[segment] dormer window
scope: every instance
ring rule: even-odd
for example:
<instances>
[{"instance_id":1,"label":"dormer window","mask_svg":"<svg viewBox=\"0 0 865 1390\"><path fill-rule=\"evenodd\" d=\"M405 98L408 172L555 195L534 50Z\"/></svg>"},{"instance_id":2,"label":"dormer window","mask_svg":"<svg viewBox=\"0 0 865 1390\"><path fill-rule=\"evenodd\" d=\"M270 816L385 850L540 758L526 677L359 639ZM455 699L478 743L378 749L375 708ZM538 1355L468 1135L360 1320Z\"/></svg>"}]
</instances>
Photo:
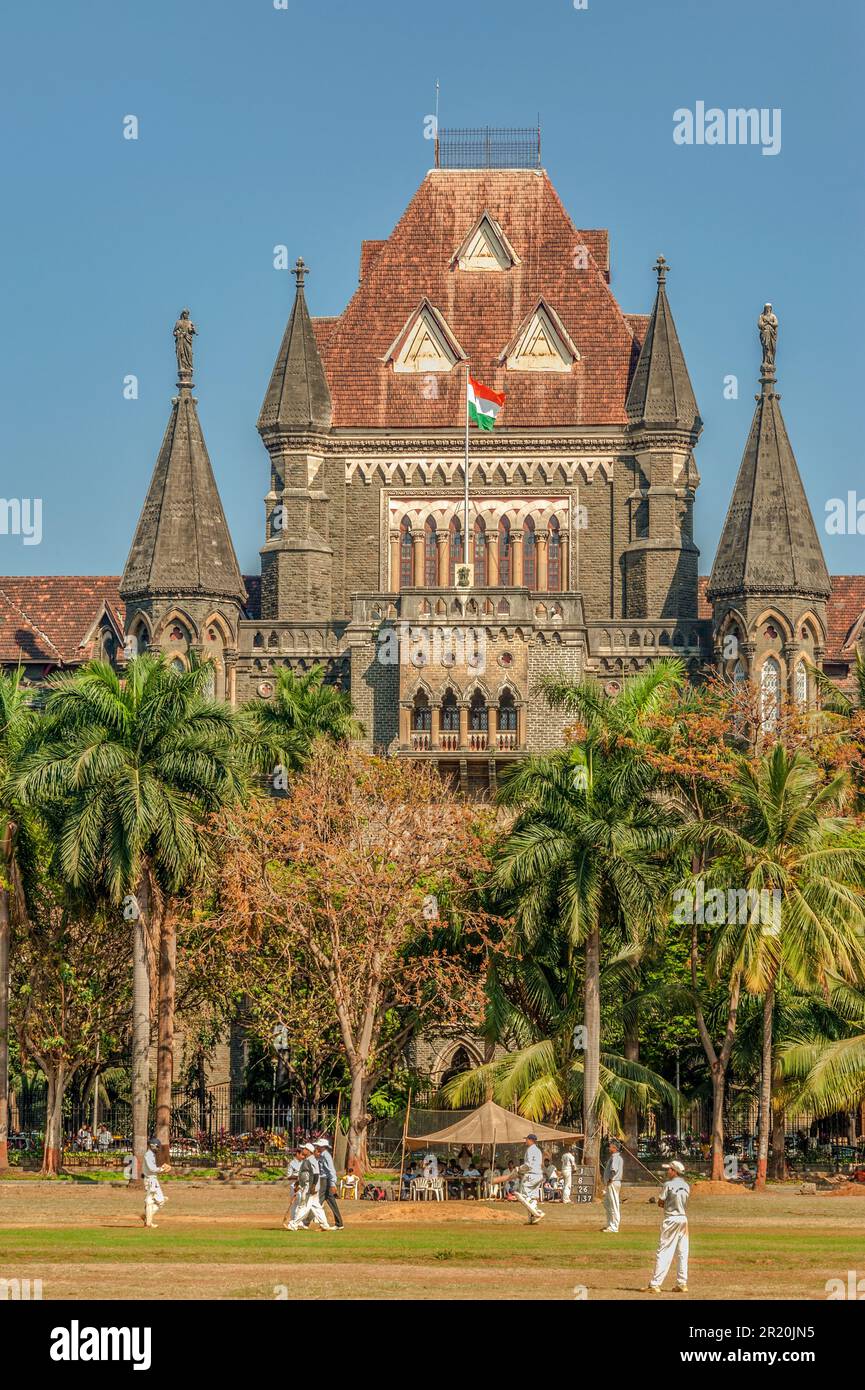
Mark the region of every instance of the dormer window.
<instances>
[{"instance_id":1,"label":"dormer window","mask_svg":"<svg viewBox=\"0 0 865 1390\"><path fill-rule=\"evenodd\" d=\"M509 370L548 372L569 372L575 361L579 360L579 353L555 311L541 299L535 308L524 320L517 333L501 354L499 361L505 363Z\"/></svg>"},{"instance_id":2,"label":"dormer window","mask_svg":"<svg viewBox=\"0 0 865 1390\"><path fill-rule=\"evenodd\" d=\"M507 239L499 223L485 211L466 236L454 256L452 264L461 271L476 272L497 272L509 270L520 263L519 258Z\"/></svg>"},{"instance_id":3,"label":"dormer window","mask_svg":"<svg viewBox=\"0 0 865 1390\"><path fill-rule=\"evenodd\" d=\"M443 316L428 300L424 299L418 309L413 313L388 351L384 360L392 363L394 373L412 373L421 374L451 371L458 362L466 360L465 354L447 324Z\"/></svg>"}]
</instances>

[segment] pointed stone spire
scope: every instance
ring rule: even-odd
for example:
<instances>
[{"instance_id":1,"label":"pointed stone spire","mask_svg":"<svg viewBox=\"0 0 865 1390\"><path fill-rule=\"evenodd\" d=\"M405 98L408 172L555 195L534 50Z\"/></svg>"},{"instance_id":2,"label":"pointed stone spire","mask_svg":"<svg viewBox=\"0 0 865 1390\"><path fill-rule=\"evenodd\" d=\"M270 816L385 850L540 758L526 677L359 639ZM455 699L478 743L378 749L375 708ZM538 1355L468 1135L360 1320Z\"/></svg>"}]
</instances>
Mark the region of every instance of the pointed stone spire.
<instances>
[{"instance_id":1,"label":"pointed stone spire","mask_svg":"<svg viewBox=\"0 0 865 1390\"><path fill-rule=\"evenodd\" d=\"M330 427L332 418L331 397L305 299L304 282L308 269L299 257L295 265L296 296L258 420L258 432L281 431L290 433L327 431Z\"/></svg>"},{"instance_id":2,"label":"pointed stone spire","mask_svg":"<svg viewBox=\"0 0 865 1390\"><path fill-rule=\"evenodd\" d=\"M246 596L192 393L192 338L196 331L185 309L175 328L179 394L173 400L168 424L119 588L124 600L165 595L232 599L242 604Z\"/></svg>"},{"instance_id":3,"label":"pointed stone spire","mask_svg":"<svg viewBox=\"0 0 865 1390\"><path fill-rule=\"evenodd\" d=\"M698 433L702 424L687 368L666 293L666 275L669 268L664 257L659 256L654 267L657 275L657 294L626 404L631 426L652 425L672 427Z\"/></svg>"},{"instance_id":4,"label":"pointed stone spire","mask_svg":"<svg viewBox=\"0 0 865 1390\"><path fill-rule=\"evenodd\" d=\"M816 600L828 598L831 585L820 542L784 422L775 385L775 351L778 321L768 303L758 321L763 356L756 410L718 548L707 592L709 599L747 595L774 596L790 595Z\"/></svg>"}]
</instances>

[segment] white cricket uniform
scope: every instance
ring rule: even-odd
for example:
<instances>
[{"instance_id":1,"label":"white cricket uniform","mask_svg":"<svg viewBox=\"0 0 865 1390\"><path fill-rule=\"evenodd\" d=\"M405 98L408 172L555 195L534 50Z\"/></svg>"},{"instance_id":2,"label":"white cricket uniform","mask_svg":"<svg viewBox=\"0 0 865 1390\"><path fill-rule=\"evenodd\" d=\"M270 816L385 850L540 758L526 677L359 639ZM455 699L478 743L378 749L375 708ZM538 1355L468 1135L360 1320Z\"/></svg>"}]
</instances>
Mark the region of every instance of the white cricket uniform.
<instances>
[{"instance_id":1,"label":"white cricket uniform","mask_svg":"<svg viewBox=\"0 0 865 1390\"><path fill-rule=\"evenodd\" d=\"M320 1201L320 1168L316 1158L311 1154L301 1164L299 1175L299 1199L289 1225L291 1229L297 1229L306 1224L314 1222L324 1229L331 1229Z\"/></svg>"},{"instance_id":2,"label":"white cricket uniform","mask_svg":"<svg viewBox=\"0 0 865 1390\"><path fill-rule=\"evenodd\" d=\"M603 1172L603 1181L605 1185L604 1204L607 1217L607 1228L612 1232L618 1232L620 1221L620 1194L624 1165L621 1153L617 1151L610 1154Z\"/></svg>"},{"instance_id":3,"label":"white cricket uniform","mask_svg":"<svg viewBox=\"0 0 865 1390\"><path fill-rule=\"evenodd\" d=\"M144 1180L145 1194L150 1197L157 1207L161 1208L166 1199L157 1175L159 1170L155 1155L152 1149L148 1147L144 1157Z\"/></svg>"},{"instance_id":4,"label":"white cricket uniform","mask_svg":"<svg viewBox=\"0 0 865 1390\"><path fill-rule=\"evenodd\" d=\"M689 1184L681 1176L677 1176L663 1185L661 1196L664 1208L664 1217L662 1223L654 1273L650 1282L652 1287L660 1288L675 1255L677 1259L676 1275L678 1284L683 1285L687 1283L689 1246L688 1225L686 1207L690 1192Z\"/></svg>"},{"instance_id":5,"label":"white cricket uniform","mask_svg":"<svg viewBox=\"0 0 865 1390\"><path fill-rule=\"evenodd\" d=\"M576 1157L572 1152L567 1151L562 1155L561 1162L561 1168L563 1181L562 1198L563 1204L570 1203L573 1180L576 1164Z\"/></svg>"},{"instance_id":6,"label":"white cricket uniform","mask_svg":"<svg viewBox=\"0 0 865 1390\"><path fill-rule=\"evenodd\" d=\"M286 1223L295 1216L298 1203L298 1177L302 1161L293 1155L287 1166L286 1176L288 1180L290 1197L290 1204L284 1220Z\"/></svg>"},{"instance_id":7,"label":"white cricket uniform","mask_svg":"<svg viewBox=\"0 0 865 1390\"><path fill-rule=\"evenodd\" d=\"M532 1217L538 1217L542 1214L537 1204L542 1196L544 1178L542 1153L539 1147L534 1143L527 1146L523 1163L519 1170L521 1179L517 1193L518 1200L526 1207Z\"/></svg>"},{"instance_id":8,"label":"white cricket uniform","mask_svg":"<svg viewBox=\"0 0 865 1390\"><path fill-rule=\"evenodd\" d=\"M437 1178L439 1174L439 1168L437 1155L432 1154L427 1154L423 1161L423 1176L426 1178Z\"/></svg>"}]
</instances>

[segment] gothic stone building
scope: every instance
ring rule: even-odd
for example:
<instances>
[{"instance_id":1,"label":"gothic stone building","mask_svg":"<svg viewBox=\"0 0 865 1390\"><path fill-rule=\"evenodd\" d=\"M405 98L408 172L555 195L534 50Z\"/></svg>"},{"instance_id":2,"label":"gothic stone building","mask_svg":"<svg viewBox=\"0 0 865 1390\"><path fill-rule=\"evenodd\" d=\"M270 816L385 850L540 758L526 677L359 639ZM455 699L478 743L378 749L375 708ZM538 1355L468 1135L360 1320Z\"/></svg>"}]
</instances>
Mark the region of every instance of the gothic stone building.
<instances>
[{"instance_id":1,"label":"gothic stone building","mask_svg":"<svg viewBox=\"0 0 865 1390\"><path fill-rule=\"evenodd\" d=\"M865 628L865 579L829 578L775 390L775 337L764 335L760 395L711 577L701 581L693 530L702 424L667 294L667 264L658 257L651 314L625 313L612 294L608 232L576 227L542 168L430 170L389 238L362 242L358 289L339 317L310 317L302 260L297 263L295 298L257 422L269 460L259 578L240 575L193 394L189 315L178 321L178 388L122 579L0 579L0 661L24 665L31 681L100 653L121 663L124 626L131 649L160 648L182 665L195 651L213 658L217 693L232 701L272 695L278 669L324 663L331 679L349 688L371 750L435 761L465 791L487 791L512 759L556 745L563 727L533 692L540 675L597 676L609 690L659 655L677 654L694 676L709 663L760 684L767 702L810 699L806 659L846 682ZM463 500L467 370L506 400L494 432L471 431L468 527Z\"/></svg>"}]
</instances>

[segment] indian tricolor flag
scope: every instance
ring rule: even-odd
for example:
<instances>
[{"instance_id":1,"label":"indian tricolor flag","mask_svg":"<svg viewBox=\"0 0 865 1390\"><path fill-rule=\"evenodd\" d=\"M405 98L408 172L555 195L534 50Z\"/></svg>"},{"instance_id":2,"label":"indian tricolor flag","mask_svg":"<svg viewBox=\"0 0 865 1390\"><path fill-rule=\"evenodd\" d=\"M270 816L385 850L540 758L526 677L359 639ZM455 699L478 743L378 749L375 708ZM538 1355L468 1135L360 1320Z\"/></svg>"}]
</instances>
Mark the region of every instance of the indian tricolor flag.
<instances>
[{"instance_id":1,"label":"indian tricolor flag","mask_svg":"<svg viewBox=\"0 0 865 1390\"><path fill-rule=\"evenodd\" d=\"M491 431L505 399L505 394L496 392L484 386L468 375L468 418L482 430Z\"/></svg>"}]
</instances>

